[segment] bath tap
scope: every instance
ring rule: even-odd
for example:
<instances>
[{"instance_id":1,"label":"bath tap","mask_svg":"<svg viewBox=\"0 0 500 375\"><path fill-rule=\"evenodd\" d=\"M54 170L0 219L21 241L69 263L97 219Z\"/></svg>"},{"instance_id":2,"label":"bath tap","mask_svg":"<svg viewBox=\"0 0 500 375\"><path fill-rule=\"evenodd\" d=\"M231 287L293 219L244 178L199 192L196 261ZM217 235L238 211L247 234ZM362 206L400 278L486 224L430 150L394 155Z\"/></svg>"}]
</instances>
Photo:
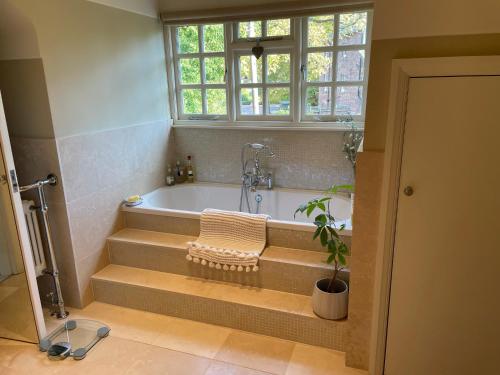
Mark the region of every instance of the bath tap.
<instances>
[{"instance_id":1,"label":"bath tap","mask_svg":"<svg viewBox=\"0 0 500 375\"><path fill-rule=\"evenodd\" d=\"M261 167L260 158L260 152L267 152L267 157L273 158L276 155L270 150L269 146L257 143L248 143L243 146L241 154L242 170L242 183L253 191L255 191L258 185L265 184L269 190L273 188L273 184L272 173L268 171L267 172ZM250 172L247 169L249 159L245 160L245 150L249 148L255 151L255 154L253 160L253 166Z\"/></svg>"},{"instance_id":2,"label":"bath tap","mask_svg":"<svg viewBox=\"0 0 500 375\"><path fill-rule=\"evenodd\" d=\"M251 212L250 202L248 196L248 191L255 192L259 185L265 185L270 191L273 187L273 177L271 171L265 171L261 166L260 159L260 155L262 152L266 152L269 158L275 157L275 154L270 149L268 145L256 143L247 143L242 148L241 153L242 173L241 177L242 183L240 201L240 211L243 211L243 204L246 200L247 211ZM248 149L255 151L252 168L248 171L248 164L251 159L245 159L245 151ZM260 201L257 201L256 213L258 213Z\"/></svg>"}]
</instances>

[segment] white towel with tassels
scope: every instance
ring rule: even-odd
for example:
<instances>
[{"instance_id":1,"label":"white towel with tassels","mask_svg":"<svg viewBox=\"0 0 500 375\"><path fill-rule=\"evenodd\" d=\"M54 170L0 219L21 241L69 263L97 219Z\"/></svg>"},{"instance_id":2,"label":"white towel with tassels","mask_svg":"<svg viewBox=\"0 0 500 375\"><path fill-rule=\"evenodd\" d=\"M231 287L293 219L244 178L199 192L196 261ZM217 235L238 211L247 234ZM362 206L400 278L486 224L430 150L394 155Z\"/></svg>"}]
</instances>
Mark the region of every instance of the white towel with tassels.
<instances>
[{"instance_id":1,"label":"white towel with tassels","mask_svg":"<svg viewBox=\"0 0 500 375\"><path fill-rule=\"evenodd\" d=\"M261 214L253 214L212 209L206 209L201 213L200 228L200 235L196 241L188 243L188 251L187 260L212 268L221 269L225 271L258 271L258 261L266 243L266 223L269 216Z\"/></svg>"}]
</instances>

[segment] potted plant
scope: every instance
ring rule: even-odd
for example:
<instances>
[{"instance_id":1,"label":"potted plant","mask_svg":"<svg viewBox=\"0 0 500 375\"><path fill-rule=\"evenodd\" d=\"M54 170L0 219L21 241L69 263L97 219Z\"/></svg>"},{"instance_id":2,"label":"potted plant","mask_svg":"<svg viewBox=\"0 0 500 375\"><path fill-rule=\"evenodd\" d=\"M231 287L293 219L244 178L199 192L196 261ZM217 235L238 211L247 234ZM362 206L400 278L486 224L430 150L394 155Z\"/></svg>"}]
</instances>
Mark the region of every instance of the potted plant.
<instances>
[{"instance_id":1,"label":"potted plant","mask_svg":"<svg viewBox=\"0 0 500 375\"><path fill-rule=\"evenodd\" d=\"M326 192L327 196L311 200L297 209L294 214L305 213L309 218L314 212L319 212L314 219L314 225L317 227L312 239L319 239L322 246L325 247L329 255L326 261L329 264L333 264L333 272L331 277L318 280L315 285L312 298L313 311L322 318L335 320L347 317L348 293L348 287L347 283L339 278L339 272L346 266L346 257L349 251L348 247L342 240L339 233L345 228L345 224L336 225L334 216L332 215L330 204L334 195L341 191L352 191L352 185L335 185Z\"/></svg>"}]
</instances>

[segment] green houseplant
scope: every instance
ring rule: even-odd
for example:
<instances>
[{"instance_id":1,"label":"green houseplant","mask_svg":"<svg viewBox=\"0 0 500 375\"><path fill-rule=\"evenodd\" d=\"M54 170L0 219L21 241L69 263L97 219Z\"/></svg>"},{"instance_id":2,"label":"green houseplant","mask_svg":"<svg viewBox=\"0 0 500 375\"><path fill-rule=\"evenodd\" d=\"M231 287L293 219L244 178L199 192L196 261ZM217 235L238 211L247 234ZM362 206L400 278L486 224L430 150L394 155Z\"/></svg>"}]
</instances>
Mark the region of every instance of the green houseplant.
<instances>
[{"instance_id":1,"label":"green houseplant","mask_svg":"<svg viewBox=\"0 0 500 375\"><path fill-rule=\"evenodd\" d=\"M313 236L313 240L318 239L323 247L327 250L328 254L326 262L333 265L333 269L331 277L323 279L317 281L313 293L313 309L316 314L327 319L343 319L347 314L347 307L348 287L346 283L338 277L340 272L346 265L346 257L349 252L349 248L341 238L340 234L345 228L345 223L337 226L332 211L331 202L335 194L346 191L351 192L353 189L351 185L335 185L325 192L324 197L311 200L297 208L295 212L295 216L299 213L305 213L308 218L315 213L314 222L316 229Z\"/></svg>"}]
</instances>

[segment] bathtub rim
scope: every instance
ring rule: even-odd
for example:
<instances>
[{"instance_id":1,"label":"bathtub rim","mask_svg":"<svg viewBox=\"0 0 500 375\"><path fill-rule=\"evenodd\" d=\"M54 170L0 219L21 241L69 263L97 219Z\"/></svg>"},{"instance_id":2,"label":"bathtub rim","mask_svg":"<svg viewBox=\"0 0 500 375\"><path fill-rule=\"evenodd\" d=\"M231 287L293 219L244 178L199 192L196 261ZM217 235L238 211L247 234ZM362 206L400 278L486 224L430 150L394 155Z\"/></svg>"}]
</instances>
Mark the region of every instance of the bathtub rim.
<instances>
[{"instance_id":1,"label":"bathtub rim","mask_svg":"<svg viewBox=\"0 0 500 375\"><path fill-rule=\"evenodd\" d=\"M200 220L201 212L158 207L154 206L140 204L140 205L133 207L129 207L122 205L122 211L163 216L176 217L188 219ZM292 221L269 219L267 223L268 228L303 231L312 233L316 230L316 226L312 223L308 223ZM212 186L240 188L240 185L234 184L217 183L209 182L194 182L196 183L170 186L161 186L144 195L150 194L162 188L171 189L177 189L189 186ZM283 188L279 187L272 190L280 191L317 193L319 195L324 194L324 191L316 190ZM348 229L344 229L341 233L342 236L352 236L352 227ZM346 195L341 193L339 198L349 199Z\"/></svg>"}]
</instances>

